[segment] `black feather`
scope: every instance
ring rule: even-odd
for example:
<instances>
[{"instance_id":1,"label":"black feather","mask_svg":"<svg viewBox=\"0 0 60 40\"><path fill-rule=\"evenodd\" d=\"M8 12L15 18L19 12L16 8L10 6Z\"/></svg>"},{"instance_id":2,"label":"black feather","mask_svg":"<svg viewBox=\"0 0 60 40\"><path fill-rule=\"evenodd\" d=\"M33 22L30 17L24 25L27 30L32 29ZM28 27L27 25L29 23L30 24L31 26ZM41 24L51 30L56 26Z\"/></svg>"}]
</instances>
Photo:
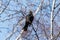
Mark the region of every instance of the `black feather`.
<instances>
[{"instance_id":1,"label":"black feather","mask_svg":"<svg viewBox=\"0 0 60 40\"><path fill-rule=\"evenodd\" d=\"M25 27L24 25L23 29L25 31L27 31L29 25L30 26L32 24L34 17L32 13L32 12L31 10L27 16L26 17Z\"/></svg>"}]
</instances>

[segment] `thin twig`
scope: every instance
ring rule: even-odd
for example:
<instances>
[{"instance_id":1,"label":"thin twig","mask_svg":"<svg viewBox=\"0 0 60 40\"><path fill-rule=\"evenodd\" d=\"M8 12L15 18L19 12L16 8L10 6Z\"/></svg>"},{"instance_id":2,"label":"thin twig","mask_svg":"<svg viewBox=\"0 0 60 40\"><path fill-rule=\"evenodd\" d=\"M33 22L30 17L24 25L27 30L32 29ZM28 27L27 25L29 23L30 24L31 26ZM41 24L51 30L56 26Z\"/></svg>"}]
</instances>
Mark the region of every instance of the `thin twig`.
<instances>
[{"instance_id":1,"label":"thin twig","mask_svg":"<svg viewBox=\"0 0 60 40\"><path fill-rule=\"evenodd\" d=\"M0 15L5 11L9 4L11 0L9 0L8 4L7 4L0 14Z\"/></svg>"},{"instance_id":2,"label":"thin twig","mask_svg":"<svg viewBox=\"0 0 60 40\"><path fill-rule=\"evenodd\" d=\"M39 40L39 39L38 35L33 26L32 24L32 29L33 29L38 40Z\"/></svg>"}]
</instances>

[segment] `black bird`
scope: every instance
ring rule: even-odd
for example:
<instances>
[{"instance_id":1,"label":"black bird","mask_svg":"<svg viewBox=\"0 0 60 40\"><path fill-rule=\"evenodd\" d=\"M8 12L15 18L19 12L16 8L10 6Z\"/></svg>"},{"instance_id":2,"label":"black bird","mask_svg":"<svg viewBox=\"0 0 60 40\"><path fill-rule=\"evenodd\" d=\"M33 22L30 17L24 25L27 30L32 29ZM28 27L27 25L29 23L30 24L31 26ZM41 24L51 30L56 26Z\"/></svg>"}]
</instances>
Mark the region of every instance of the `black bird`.
<instances>
[{"instance_id":1,"label":"black bird","mask_svg":"<svg viewBox=\"0 0 60 40\"><path fill-rule=\"evenodd\" d=\"M32 12L31 10L27 16L26 17L25 27L24 25L23 29L25 31L27 31L29 25L30 26L32 24L34 17Z\"/></svg>"}]
</instances>

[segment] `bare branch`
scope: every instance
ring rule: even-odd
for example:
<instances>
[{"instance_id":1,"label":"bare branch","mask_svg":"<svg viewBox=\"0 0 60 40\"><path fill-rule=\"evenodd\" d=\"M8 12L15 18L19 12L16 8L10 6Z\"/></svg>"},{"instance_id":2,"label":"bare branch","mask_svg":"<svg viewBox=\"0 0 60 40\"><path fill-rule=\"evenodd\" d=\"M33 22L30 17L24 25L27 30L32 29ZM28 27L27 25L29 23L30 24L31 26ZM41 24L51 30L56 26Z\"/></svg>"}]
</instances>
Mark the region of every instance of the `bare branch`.
<instances>
[{"instance_id":1,"label":"bare branch","mask_svg":"<svg viewBox=\"0 0 60 40\"><path fill-rule=\"evenodd\" d=\"M10 0L9 0L8 4L7 4L0 14L0 15L5 11L8 6L10 2Z\"/></svg>"},{"instance_id":2,"label":"bare branch","mask_svg":"<svg viewBox=\"0 0 60 40\"><path fill-rule=\"evenodd\" d=\"M51 40L53 37L53 25L52 27L53 22L52 22L54 10L55 4L55 0L53 0L52 8L51 15Z\"/></svg>"}]
</instances>

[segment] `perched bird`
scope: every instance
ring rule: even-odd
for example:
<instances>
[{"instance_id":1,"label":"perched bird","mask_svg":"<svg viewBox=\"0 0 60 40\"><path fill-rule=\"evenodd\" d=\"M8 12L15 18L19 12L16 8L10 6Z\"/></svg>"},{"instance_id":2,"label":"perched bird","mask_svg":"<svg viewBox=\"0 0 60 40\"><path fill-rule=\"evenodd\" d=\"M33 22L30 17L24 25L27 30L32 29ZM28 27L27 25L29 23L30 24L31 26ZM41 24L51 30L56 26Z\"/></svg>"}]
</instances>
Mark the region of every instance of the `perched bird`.
<instances>
[{"instance_id":1,"label":"perched bird","mask_svg":"<svg viewBox=\"0 0 60 40\"><path fill-rule=\"evenodd\" d=\"M30 26L32 24L34 17L32 12L31 10L27 16L26 17L25 27L24 25L23 29L25 31L27 31L29 25Z\"/></svg>"}]
</instances>

